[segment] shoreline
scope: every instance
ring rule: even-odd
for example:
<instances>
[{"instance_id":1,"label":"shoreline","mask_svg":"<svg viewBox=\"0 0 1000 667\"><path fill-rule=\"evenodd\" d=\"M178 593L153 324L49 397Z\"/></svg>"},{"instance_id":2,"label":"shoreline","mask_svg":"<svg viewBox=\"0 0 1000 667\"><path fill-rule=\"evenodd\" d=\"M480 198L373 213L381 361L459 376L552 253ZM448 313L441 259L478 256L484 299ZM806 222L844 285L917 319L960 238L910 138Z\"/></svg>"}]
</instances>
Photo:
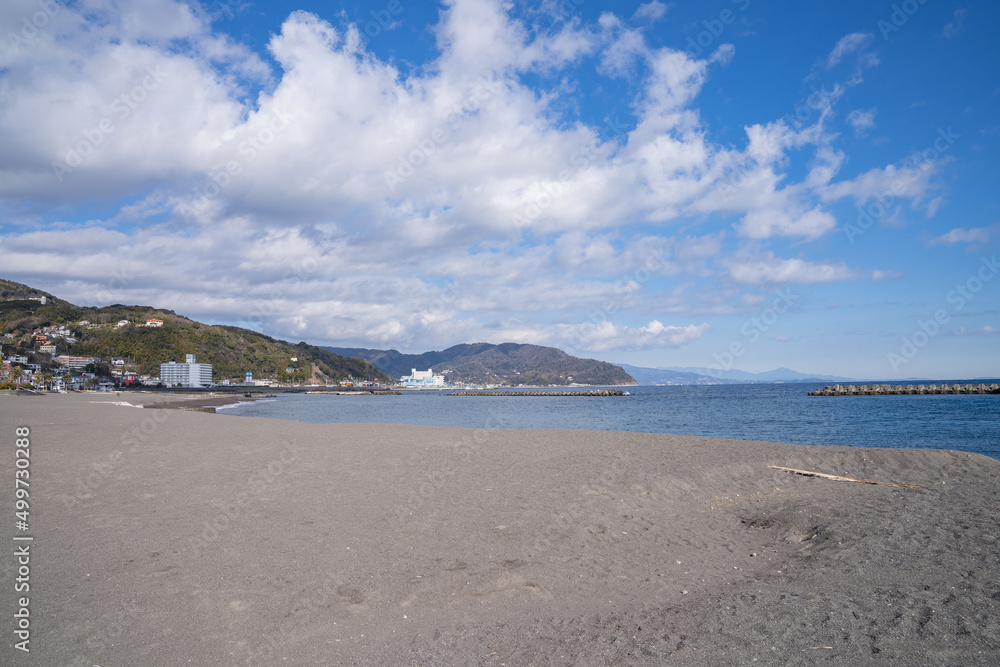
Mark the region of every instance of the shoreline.
<instances>
[{"instance_id":1,"label":"shoreline","mask_svg":"<svg viewBox=\"0 0 1000 667\"><path fill-rule=\"evenodd\" d=\"M805 445L605 431L503 430L370 424L319 424L178 410L133 409L105 394L72 396L0 398L4 430L30 427L33 555L31 623L37 633L31 657L5 645L4 664L213 664L702 664L798 663L819 659L870 664L995 664L1000 654L1000 499L1000 461L963 452ZM770 465L920 488L860 484L791 474ZM14 454L0 460L0 476L14 479ZM0 607L13 610L13 585L0 592Z\"/></svg>"}]
</instances>

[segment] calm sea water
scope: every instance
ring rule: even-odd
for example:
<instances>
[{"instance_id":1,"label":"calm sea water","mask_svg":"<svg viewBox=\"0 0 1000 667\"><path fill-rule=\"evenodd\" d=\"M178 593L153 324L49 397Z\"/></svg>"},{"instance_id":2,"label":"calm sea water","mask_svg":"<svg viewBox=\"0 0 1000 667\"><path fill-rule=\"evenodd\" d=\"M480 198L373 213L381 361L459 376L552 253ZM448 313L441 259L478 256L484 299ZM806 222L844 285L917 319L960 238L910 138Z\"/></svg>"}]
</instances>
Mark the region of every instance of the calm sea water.
<instances>
[{"instance_id":1,"label":"calm sea water","mask_svg":"<svg viewBox=\"0 0 1000 667\"><path fill-rule=\"evenodd\" d=\"M807 444L950 449L980 453L1000 460L1000 395L983 395L810 397L806 394L824 384L778 384L651 387L632 387L628 397L448 397L449 391L410 391L398 396L348 396L289 394L224 409L226 414L278 418L315 423L367 422L493 428L558 428L663 433Z\"/></svg>"}]
</instances>

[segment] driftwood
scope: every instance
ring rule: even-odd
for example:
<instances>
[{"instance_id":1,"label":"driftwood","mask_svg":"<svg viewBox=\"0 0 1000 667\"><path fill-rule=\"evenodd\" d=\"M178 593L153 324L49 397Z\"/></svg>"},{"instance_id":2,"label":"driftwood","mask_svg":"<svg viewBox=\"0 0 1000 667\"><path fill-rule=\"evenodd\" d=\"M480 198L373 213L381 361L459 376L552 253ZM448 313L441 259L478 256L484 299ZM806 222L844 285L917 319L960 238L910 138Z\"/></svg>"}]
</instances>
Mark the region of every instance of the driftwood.
<instances>
[{"instance_id":1,"label":"driftwood","mask_svg":"<svg viewBox=\"0 0 1000 667\"><path fill-rule=\"evenodd\" d=\"M903 488L920 488L917 486L908 484L884 482L846 477L811 471L780 466L770 465L770 468L800 475L818 477L838 481L842 481L889 486Z\"/></svg>"}]
</instances>

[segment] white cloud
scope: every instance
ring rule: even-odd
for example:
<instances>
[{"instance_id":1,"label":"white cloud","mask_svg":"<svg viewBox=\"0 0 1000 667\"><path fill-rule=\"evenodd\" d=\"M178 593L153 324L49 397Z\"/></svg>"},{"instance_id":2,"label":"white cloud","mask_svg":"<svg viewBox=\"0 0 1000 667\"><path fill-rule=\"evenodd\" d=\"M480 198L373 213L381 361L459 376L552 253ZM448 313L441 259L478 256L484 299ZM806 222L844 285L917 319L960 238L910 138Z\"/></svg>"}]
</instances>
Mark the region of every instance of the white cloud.
<instances>
[{"instance_id":1,"label":"white cloud","mask_svg":"<svg viewBox=\"0 0 1000 667\"><path fill-rule=\"evenodd\" d=\"M961 327L952 331L951 334L957 336L988 336L1000 334L1000 327L996 327L989 325L984 325L980 327Z\"/></svg>"},{"instance_id":2,"label":"white cloud","mask_svg":"<svg viewBox=\"0 0 1000 667\"><path fill-rule=\"evenodd\" d=\"M836 228L837 222L833 215L817 207L810 210L797 213L784 209L758 210L748 213L738 225L739 235L756 239L764 239L777 235L810 239L818 238Z\"/></svg>"},{"instance_id":3,"label":"white cloud","mask_svg":"<svg viewBox=\"0 0 1000 667\"><path fill-rule=\"evenodd\" d=\"M650 0L652 1L641 4L632 17L635 20L647 20L651 22L655 22L664 16L669 9L669 6L657 0Z\"/></svg>"},{"instance_id":4,"label":"white cloud","mask_svg":"<svg viewBox=\"0 0 1000 667\"><path fill-rule=\"evenodd\" d=\"M876 52L866 50L873 39L874 35L870 33L858 33L849 34L840 39L823 63L823 69L830 70L850 56L853 58L854 67L851 75L845 83L845 87L853 87L863 83L865 71L879 65L880 61Z\"/></svg>"},{"instance_id":5,"label":"white cloud","mask_svg":"<svg viewBox=\"0 0 1000 667\"><path fill-rule=\"evenodd\" d=\"M867 131L875 127L875 121L876 109L863 110L859 109L851 111L848 115L847 119L857 136L864 136Z\"/></svg>"},{"instance_id":6,"label":"white cloud","mask_svg":"<svg viewBox=\"0 0 1000 667\"><path fill-rule=\"evenodd\" d=\"M38 224L29 216L4 235L4 269L78 303L143 302L204 318L261 325L274 336L300 336L307 331L318 341L435 346L444 341L518 339L560 345L566 320L613 301L630 323L593 333L592 350L684 345L702 332L696 325L666 326L651 318L731 310L746 290L705 284L722 269L736 285L845 280L862 276L837 262L734 255L725 235L735 219L739 235L759 241L783 236L808 244L836 227L824 205L848 196L864 202L900 180L898 200L923 198L935 170L876 168L849 181L833 182L845 158L825 124L846 87L838 85L811 96L808 122L778 121L749 125L742 147L719 143L696 104L714 68L733 60L736 49L725 43L704 59L648 44L642 33L607 13L593 26L576 17L547 31L513 18L510 6L498 0L449 0L433 32L439 54L417 67L398 66L367 51L356 29L297 10L273 30L267 60L218 33L196 5L168 0L95 5L63 5L35 49L1 53L0 196L10 209L62 211L91 200L121 202L104 220ZM629 88L621 116L587 123L558 107L560 91L573 91L584 59ZM864 51L864 36L841 40L827 62ZM634 17L658 21L667 6L650 1ZM26 0L0 9L15 21L34 4ZM58 180L51 164L82 154ZM792 167L812 155L807 176ZM537 75L553 84L527 84Z\"/></svg>"},{"instance_id":7,"label":"white cloud","mask_svg":"<svg viewBox=\"0 0 1000 667\"><path fill-rule=\"evenodd\" d=\"M690 343L701 337L709 328L708 324L680 326L668 326L654 319L644 326L635 328L626 326L616 325L608 321L595 324L578 325L570 335L574 349L592 352L602 352L616 350L640 350L670 348L676 348Z\"/></svg>"},{"instance_id":8,"label":"white cloud","mask_svg":"<svg viewBox=\"0 0 1000 667\"><path fill-rule=\"evenodd\" d=\"M709 62L714 63L718 63L724 65L729 64L735 56L735 46L727 43L719 46L713 54L709 57Z\"/></svg>"},{"instance_id":9,"label":"white cloud","mask_svg":"<svg viewBox=\"0 0 1000 667\"><path fill-rule=\"evenodd\" d=\"M855 32L847 35L840 39L827 57L825 65L828 69L833 67L840 63L846 56L860 51L872 41L873 37L872 33L867 33Z\"/></svg>"},{"instance_id":10,"label":"white cloud","mask_svg":"<svg viewBox=\"0 0 1000 667\"><path fill-rule=\"evenodd\" d=\"M1000 232L1000 223L988 227L972 228L956 228L944 234L929 241L928 245L932 246L939 245L951 245L960 243L981 245L987 243L996 235Z\"/></svg>"},{"instance_id":11,"label":"white cloud","mask_svg":"<svg viewBox=\"0 0 1000 667\"><path fill-rule=\"evenodd\" d=\"M966 8L959 8L954 10L953 17L953 21L946 24L943 29L943 35L947 38L953 37L959 33L964 26L964 22L968 12Z\"/></svg>"},{"instance_id":12,"label":"white cloud","mask_svg":"<svg viewBox=\"0 0 1000 667\"><path fill-rule=\"evenodd\" d=\"M878 199L891 205L896 204L903 199L911 199L915 204L923 200L932 187L933 177L947 157L934 162L929 162L913 167L898 167L894 165L869 170L851 179L837 182L817 189L823 200L829 202L848 197L852 198L859 205Z\"/></svg>"},{"instance_id":13,"label":"white cloud","mask_svg":"<svg viewBox=\"0 0 1000 667\"><path fill-rule=\"evenodd\" d=\"M735 257L723 262L727 269L729 276L737 283L745 285L802 285L859 279L862 275L859 271L850 269L842 262L812 262L798 258L782 259L769 252L756 256Z\"/></svg>"},{"instance_id":14,"label":"white cloud","mask_svg":"<svg viewBox=\"0 0 1000 667\"><path fill-rule=\"evenodd\" d=\"M627 28L618 18L611 14L606 13L601 16L600 24L604 31L605 46L601 50L601 71L610 76L622 77L630 75L635 69L635 64L639 61L645 59L649 54L641 31Z\"/></svg>"}]
</instances>

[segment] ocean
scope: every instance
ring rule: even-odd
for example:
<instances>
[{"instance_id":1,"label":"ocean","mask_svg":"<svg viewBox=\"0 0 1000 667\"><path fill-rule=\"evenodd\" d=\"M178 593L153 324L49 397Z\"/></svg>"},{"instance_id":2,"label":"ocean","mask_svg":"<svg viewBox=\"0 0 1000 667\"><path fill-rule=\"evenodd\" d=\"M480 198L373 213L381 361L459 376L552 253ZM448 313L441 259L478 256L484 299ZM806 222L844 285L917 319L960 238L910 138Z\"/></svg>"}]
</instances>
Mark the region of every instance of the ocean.
<instances>
[{"instance_id":1,"label":"ocean","mask_svg":"<svg viewBox=\"0 0 1000 667\"><path fill-rule=\"evenodd\" d=\"M791 383L775 384L643 387L629 387L630 397L450 397L451 391L405 391L402 395L354 396L289 394L224 408L225 414L286 419L315 423L384 423L514 429L523 428L559 428L661 433L819 445L842 445L902 448L938 448L980 453L1000 460L1000 395L932 395L813 397L806 395L825 384Z\"/></svg>"}]
</instances>

